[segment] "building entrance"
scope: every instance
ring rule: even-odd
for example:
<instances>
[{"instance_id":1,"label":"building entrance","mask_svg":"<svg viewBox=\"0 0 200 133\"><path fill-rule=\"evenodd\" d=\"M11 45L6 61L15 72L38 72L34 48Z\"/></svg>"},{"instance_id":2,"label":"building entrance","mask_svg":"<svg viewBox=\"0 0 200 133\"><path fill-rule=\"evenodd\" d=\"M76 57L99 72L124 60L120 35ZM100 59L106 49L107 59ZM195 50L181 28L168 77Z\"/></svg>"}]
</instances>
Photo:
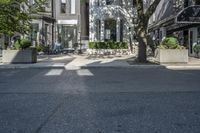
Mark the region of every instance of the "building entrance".
<instances>
[{"instance_id":1,"label":"building entrance","mask_svg":"<svg viewBox=\"0 0 200 133\"><path fill-rule=\"evenodd\" d=\"M59 25L58 28L58 41L61 45L62 48L73 48L74 46L77 42L77 27L68 26L64 25Z\"/></svg>"}]
</instances>

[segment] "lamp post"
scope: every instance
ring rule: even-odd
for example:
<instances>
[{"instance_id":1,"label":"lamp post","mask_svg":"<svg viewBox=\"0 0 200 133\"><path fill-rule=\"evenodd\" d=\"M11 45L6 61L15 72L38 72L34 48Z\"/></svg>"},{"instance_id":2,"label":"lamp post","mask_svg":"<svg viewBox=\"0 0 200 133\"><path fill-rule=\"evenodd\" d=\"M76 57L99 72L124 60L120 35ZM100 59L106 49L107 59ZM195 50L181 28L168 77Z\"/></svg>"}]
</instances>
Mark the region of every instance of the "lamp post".
<instances>
[{"instance_id":1,"label":"lamp post","mask_svg":"<svg viewBox=\"0 0 200 133\"><path fill-rule=\"evenodd\" d=\"M51 48L53 49L54 45L54 23L55 25L54 20L54 0L51 0L51 10L52 24L52 44Z\"/></svg>"}]
</instances>

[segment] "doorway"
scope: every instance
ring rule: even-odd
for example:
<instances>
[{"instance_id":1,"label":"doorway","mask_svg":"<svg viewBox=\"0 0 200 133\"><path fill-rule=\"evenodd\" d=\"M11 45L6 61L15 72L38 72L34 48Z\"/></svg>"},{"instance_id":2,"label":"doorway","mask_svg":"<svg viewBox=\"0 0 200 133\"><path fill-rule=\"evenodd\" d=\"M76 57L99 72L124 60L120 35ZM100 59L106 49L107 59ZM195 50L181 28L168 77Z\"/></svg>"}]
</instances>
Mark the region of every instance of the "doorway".
<instances>
[{"instance_id":1,"label":"doorway","mask_svg":"<svg viewBox=\"0 0 200 133\"><path fill-rule=\"evenodd\" d=\"M73 45L77 43L77 27L62 25L58 25L58 41L61 45L62 48L72 48L75 46Z\"/></svg>"}]
</instances>

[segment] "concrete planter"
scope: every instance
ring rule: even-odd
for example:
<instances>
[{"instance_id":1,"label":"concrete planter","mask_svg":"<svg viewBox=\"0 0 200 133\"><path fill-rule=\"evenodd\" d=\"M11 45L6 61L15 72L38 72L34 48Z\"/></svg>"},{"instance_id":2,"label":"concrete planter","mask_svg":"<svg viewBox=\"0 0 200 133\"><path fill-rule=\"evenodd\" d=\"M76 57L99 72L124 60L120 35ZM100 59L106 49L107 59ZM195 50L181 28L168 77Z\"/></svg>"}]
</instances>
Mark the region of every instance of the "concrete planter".
<instances>
[{"instance_id":1,"label":"concrete planter","mask_svg":"<svg viewBox=\"0 0 200 133\"><path fill-rule=\"evenodd\" d=\"M90 55L127 55L131 54L130 51L131 50L125 49L87 49L87 53Z\"/></svg>"},{"instance_id":2,"label":"concrete planter","mask_svg":"<svg viewBox=\"0 0 200 133\"><path fill-rule=\"evenodd\" d=\"M155 54L156 61L162 64L165 63L188 63L188 50L186 49L156 49Z\"/></svg>"},{"instance_id":3,"label":"concrete planter","mask_svg":"<svg viewBox=\"0 0 200 133\"><path fill-rule=\"evenodd\" d=\"M21 50L3 50L2 58L2 62L5 63L36 63L37 61L37 53L35 48L31 48L33 49Z\"/></svg>"}]
</instances>

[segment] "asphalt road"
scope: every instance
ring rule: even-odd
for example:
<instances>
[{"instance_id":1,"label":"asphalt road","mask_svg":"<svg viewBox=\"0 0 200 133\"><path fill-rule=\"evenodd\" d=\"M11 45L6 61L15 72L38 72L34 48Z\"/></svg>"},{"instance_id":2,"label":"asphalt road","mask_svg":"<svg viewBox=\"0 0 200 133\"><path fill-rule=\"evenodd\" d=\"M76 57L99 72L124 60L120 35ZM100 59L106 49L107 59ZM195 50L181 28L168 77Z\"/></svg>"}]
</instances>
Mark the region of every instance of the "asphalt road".
<instances>
[{"instance_id":1,"label":"asphalt road","mask_svg":"<svg viewBox=\"0 0 200 133\"><path fill-rule=\"evenodd\" d=\"M0 133L200 133L200 71L194 70L183 71L179 70L157 69L115 68L93 68L74 71L59 69L0 69Z\"/></svg>"}]
</instances>

